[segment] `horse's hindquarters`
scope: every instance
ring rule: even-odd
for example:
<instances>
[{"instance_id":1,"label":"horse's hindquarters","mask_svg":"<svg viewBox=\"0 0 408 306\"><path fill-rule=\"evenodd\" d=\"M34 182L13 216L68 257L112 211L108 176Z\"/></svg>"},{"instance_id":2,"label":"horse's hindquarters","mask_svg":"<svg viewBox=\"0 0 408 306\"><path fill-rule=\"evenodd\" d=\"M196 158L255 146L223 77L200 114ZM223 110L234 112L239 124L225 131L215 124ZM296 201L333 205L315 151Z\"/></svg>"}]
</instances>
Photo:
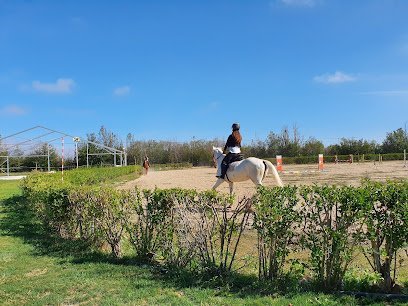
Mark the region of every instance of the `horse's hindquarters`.
<instances>
[{"instance_id":1,"label":"horse's hindquarters","mask_svg":"<svg viewBox=\"0 0 408 306\"><path fill-rule=\"evenodd\" d=\"M245 181L250 179L253 180L253 176L256 175L257 170L256 169L256 165L253 164L253 160L249 159L245 159L245 160L235 162L230 164L229 168L227 172L227 179L233 182L240 182Z\"/></svg>"}]
</instances>

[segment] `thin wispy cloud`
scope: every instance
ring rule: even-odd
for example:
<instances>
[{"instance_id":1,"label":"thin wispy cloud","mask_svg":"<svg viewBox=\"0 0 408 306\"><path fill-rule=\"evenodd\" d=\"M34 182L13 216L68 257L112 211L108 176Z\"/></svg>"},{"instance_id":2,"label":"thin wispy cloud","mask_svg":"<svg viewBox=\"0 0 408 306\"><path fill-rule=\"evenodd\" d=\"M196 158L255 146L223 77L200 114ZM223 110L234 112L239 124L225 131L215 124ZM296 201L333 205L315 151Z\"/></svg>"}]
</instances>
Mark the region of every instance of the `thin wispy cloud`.
<instances>
[{"instance_id":1,"label":"thin wispy cloud","mask_svg":"<svg viewBox=\"0 0 408 306\"><path fill-rule=\"evenodd\" d=\"M86 22L84 18L80 17L75 16L77 17L72 17L70 20L71 24L78 27L82 27L86 25Z\"/></svg>"},{"instance_id":2,"label":"thin wispy cloud","mask_svg":"<svg viewBox=\"0 0 408 306\"><path fill-rule=\"evenodd\" d=\"M70 79L60 78L54 83L45 83L38 81L33 81L32 83L32 87L35 91L54 94L68 94L72 92L75 85L75 84L74 80Z\"/></svg>"},{"instance_id":3,"label":"thin wispy cloud","mask_svg":"<svg viewBox=\"0 0 408 306\"><path fill-rule=\"evenodd\" d=\"M122 87L118 87L114 89L113 94L116 96L126 96L130 94L130 86L120 86Z\"/></svg>"},{"instance_id":4,"label":"thin wispy cloud","mask_svg":"<svg viewBox=\"0 0 408 306\"><path fill-rule=\"evenodd\" d=\"M373 91L361 92L360 94L364 95L383 96L408 96L408 90L385 90L381 91Z\"/></svg>"},{"instance_id":5,"label":"thin wispy cloud","mask_svg":"<svg viewBox=\"0 0 408 306\"><path fill-rule=\"evenodd\" d=\"M0 109L0 114L4 115L17 116L21 116L26 114L27 112L28 111L24 108L17 105L8 105Z\"/></svg>"},{"instance_id":6,"label":"thin wispy cloud","mask_svg":"<svg viewBox=\"0 0 408 306\"><path fill-rule=\"evenodd\" d=\"M202 114L206 115L214 113L219 111L220 104L216 101L213 101L206 104L202 105L203 106L197 109L197 114L204 115Z\"/></svg>"},{"instance_id":7,"label":"thin wispy cloud","mask_svg":"<svg viewBox=\"0 0 408 306\"><path fill-rule=\"evenodd\" d=\"M338 71L337 71L333 74L328 74L328 73L317 76L316 75L313 79L315 82L327 84L337 84L356 81L357 79L355 76Z\"/></svg>"},{"instance_id":8,"label":"thin wispy cloud","mask_svg":"<svg viewBox=\"0 0 408 306\"><path fill-rule=\"evenodd\" d=\"M402 53L404 55L408 55L408 41L405 41L407 42L403 42L400 46L399 49L400 53Z\"/></svg>"},{"instance_id":9,"label":"thin wispy cloud","mask_svg":"<svg viewBox=\"0 0 408 306\"><path fill-rule=\"evenodd\" d=\"M58 108L54 111L57 113L62 115L77 116L87 116L94 115L97 113L95 109L86 109L74 108L70 109L66 108Z\"/></svg>"},{"instance_id":10,"label":"thin wispy cloud","mask_svg":"<svg viewBox=\"0 0 408 306\"><path fill-rule=\"evenodd\" d=\"M214 101L210 103L209 103L206 108L207 112L212 112L217 111L219 107L219 103L215 101Z\"/></svg>"},{"instance_id":11,"label":"thin wispy cloud","mask_svg":"<svg viewBox=\"0 0 408 306\"><path fill-rule=\"evenodd\" d=\"M292 7L313 7L317 5L319 1L317 0L277 0L281 3L287 6Z\"/></svg>"}]
</instances>

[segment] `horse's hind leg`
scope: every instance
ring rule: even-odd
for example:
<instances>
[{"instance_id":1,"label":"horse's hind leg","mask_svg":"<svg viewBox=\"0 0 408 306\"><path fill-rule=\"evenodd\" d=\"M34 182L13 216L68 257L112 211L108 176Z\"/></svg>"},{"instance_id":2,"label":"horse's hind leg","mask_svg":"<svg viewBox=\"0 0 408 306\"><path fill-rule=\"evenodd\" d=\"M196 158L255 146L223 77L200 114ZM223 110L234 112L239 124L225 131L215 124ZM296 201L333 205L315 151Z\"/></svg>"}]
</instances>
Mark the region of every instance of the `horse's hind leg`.
<instances>
[{"instance_id":1,"label":"horse's hind leg","mask_svg":"<svg viewBox=\"0 0 408 306\"><path fill-rule=\"evenodd\" d=\"M256 185L258 186L262 186L263 185L262 181L262 177L258 177L254 178L251 177L251 181Z\"/></svg>"},{"instance_id":2,"label":"horse's hind leg","mask_svg":"<svg viewBox=\"0 0 408 306\"><path fill-rule=\"evenodd\" d=\"M230 195L232 195L234 190L234 186L233 182L229 182Z\"/></svg>"}]
</instances>

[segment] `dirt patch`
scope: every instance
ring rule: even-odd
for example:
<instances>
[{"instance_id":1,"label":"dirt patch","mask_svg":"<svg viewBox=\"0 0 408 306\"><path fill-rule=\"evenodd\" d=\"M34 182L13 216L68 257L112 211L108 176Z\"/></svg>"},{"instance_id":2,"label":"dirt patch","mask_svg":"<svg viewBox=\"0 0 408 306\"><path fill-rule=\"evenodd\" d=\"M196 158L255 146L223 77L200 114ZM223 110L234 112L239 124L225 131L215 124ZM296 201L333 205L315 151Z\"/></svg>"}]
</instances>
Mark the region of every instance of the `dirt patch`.
<instances>
[{"instance_id":1,"label":"dirt patch","mask_svg":"<svg viewBox=\"0 0 408 306\"><path fill-rule=\"evenodd\" d=\"M390 161L374 164L373 162L359 163L355 163L325 164L324 171L317 171L317 165L284 165L284 172L280 174L282 180L285 185L318 184L318 185L325 184L351 185L356 186L360 184L362 178L369 178L376 181L385 181L388 179L408 179L408 167L404 167L403 161ZM195 189L199 191L211 189L216 180L216 169L208 167L195 167L197 168L163 171L153 171L150 169L148 175L144 175L136 180L125 183L119 188L124 189L131 189L137 186L142 189L167 188L178 188ZM255 185L250 181L235 183L235 192L239 197L246 196L251 196L255 191ZM277 185L270 173L264 181L264 185L269 186ZM229 193L228 183L224 183L216 189L221 192Z\"/></svg>"}]
</instances>

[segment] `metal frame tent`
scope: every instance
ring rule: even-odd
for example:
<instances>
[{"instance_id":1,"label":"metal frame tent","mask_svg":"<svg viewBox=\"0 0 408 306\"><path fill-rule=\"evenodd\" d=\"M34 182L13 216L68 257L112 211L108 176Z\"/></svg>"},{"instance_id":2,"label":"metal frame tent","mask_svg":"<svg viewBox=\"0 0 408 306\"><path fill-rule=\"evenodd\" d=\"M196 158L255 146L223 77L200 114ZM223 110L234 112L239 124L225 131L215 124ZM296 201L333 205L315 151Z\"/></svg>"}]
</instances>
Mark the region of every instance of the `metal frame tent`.
<instances>
[{"instance_id":1,"label":"metal frame tent","mask_svg":"<svg viewBox=\"0 0 408 306\"><path fill-rule=\"evenodd\" d=\"M73 136L67 133L48 128L43 126L37 126L0 138L0 143L5 147L7 154L0 156L0 174L5 172L8 177L10 174L10 158L44 157L47 157L47 168L49 172L51 171L50 154L50 144L62 138L62 171L63 167L64 137L71 137L75 145L75 153L76 167L79 168L78 151L78 143L83 143L87 145L86 163L86 167L89 167L89 156L113 155L114 159L113 164L115 166L127 166L127 155L125 149L121 150L95 142L86 140L82 140L78 136ZM10 152L15 149L25 145L31 145L34 147L41 145L47 145L47 154L31 154L11 155ZM91 153L89 151L89 145L93 145L101 150L101 152ZM41 134L28 138L23 135L27 135L31 132L40 130ZM5 140L9 140L15 138L20 138L20 141L9 143L3 141ZM56 137L50 139L49 136ZM119 165L118 162L118 158L119 156Z\"/></svg>"}]
</instances>

